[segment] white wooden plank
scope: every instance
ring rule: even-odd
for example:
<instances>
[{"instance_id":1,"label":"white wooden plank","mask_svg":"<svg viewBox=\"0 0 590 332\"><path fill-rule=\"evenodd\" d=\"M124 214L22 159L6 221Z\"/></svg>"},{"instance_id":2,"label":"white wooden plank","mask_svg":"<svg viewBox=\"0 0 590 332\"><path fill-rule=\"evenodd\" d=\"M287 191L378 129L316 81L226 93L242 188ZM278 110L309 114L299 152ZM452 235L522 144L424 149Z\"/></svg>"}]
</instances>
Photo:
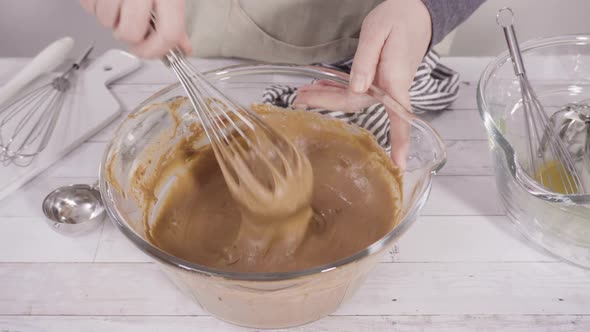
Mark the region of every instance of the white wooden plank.
<instances>
[{"instance_id":1,"label":"white wooden plank","mask_svg":"<svg viewBox=\"0 0 590 332\"><path fill-rule=\"evenodd\" d=\"M487 140L487 133L477 110L449 110L435 113L428 113L419 115L425 120L434 128L443 139L448 140Z\"/></svg>"},{"instance_id":2,"label":"white wooden plank","mask_svg":"<svg viewBox=\"0 0 590 332\"><path fill-rule=\"evenodd\" d=\"M88 234L78 237L70 237L64 236L52 230L42 217L36 218L6 218L0 217L0 227L2 230L0 233L0 262L91 262L94 258L99 241L102 225L98 229Z\"/></svg>"},{"instance_id":3,"label":"white wooden plank","mask_svg":"<svg viewBox=\"0 0 590 332\"><path fill-rule=\"evenodd\" d=\"M36 217L40 218L44 216L41 209L43 199L52 191L60 186L79 183L88 184L93 184L98 174L96 173L91 177L50 178L42 175L32 180L10 196L0 201L0 217Z\"/></svg>"},{"instance_id":4,"label":"white wooden plank","mask_svg":"<svg viewBox=\"0 0 590 332\"><path fill-rule=\"evenodd\" d=\"M480 78L481 74L485 68L493 59L493 57L441 57L441 62L447 66L458 72L461 77L461 80L465 81L478 82Z\"/></svg>"},{"instance_id":5,"label":"white wooden plank","mask_svg":"<svg viewBox=\"0 0 590 332\"><path fill-rule=\"evenodd\" d=\"M128 240L115 226L109 219L104 225L99 244L96 253L95 262L150 262L153 260L146 254L145 254Z\"/></svg>"},{"instance_id":6,"label":"white wooden plank","mask_svg":"<svg viewBox=\"0 0 590 332\"><path fill-rule=\"evenodd\" d=\"M483 313L491 315L514 314L588 314L590 310L590 271L562 263L402 263L400 264L379 264L368 281L350 301L337 311L337 315L410 314L422 315L427 314L450 315L457 314L479 314ZM502 244L498 244L498 250L502 250Z\"/></svg>"},{"instance_id":7,"label":"white wooden plank","mask_svg":"<svg viewBox=\"0 0 590 332\"><path fill-rule=\"evenodd\" d=\"M505 210L502 204L498 193L494 176L457 176L435 175L433 179L431 194L429 199L420 215L450 215L454 216L459 215L505 215Z\"/></svg>"},{"instance_id":8,"label":"white wooden plank","mask_svg":"<svg viewBox=\"0 0 590 332\"><path fill-rule=\"evenodd\" d=\"M517 230L507 216L488 216L432 217L424 216L418 218L414 225L402 236L396 245L394 255L387 255L388 259L398 262L486 262L547 261L557 261L554 257L548 255L544 251L532 246Z\"/></svg>"},{"instance_id":9,"label":"white wooden plank","mask_svg":"<svg viewBox=\"0 0 590 332\"><path fill-rule=\"evenodd\" d=\"M69 154L62 160L58 162L44 172L42 176L49 177L98 177L99 171L99 166L108 143L100 142L88 142L81 145Z\"/></svg>"},{"instance_id":10,"label":"white wooden plank","mask_svg":"<svg viewBox=\"0 0 590 332\"><path fill-rule=\"evenodd\" d=\"M378 264L368 280L351 300L337 311L336 315L475 315L484 313L488 315L555 314L590 314L590 272L564 263L545 263L408 263ZM0 264L0 312L4 315L194 315L203 314L202 310L176 289L152 263L121 264L101 263L60 263L44 264L30 263L12 264Z\"/></svg>"},{"instance_id":11,"label":"white wooden plank","mask_svg":"<svg viewBox=\"0 0 590 332\"><path fill-rule=\"evenodd\" d=\"M588 331L590 327L590 317L586 315L468 315L458 316L436 315L431 316L419 315L393 316L330 316L315 322L288 330L295 332L330 331L348 332L369 331L385 331L408 332L420 331L447 332L494 331L517 332L560 331ZM191 332L195 331L210 332L227 332L256 331L225 323L211 316L146 317L123 317L117 316L95 317L83 316L79 317L71 316L6 316L0 318L0 324L6 331L31 332L75 332L84 331L93 332L97 331L156 332Z\"/></svg>"},{"instance_id":12,"label":"white wooden plank","mask_svg":"<svg viewBox=\"0 0 590 332\"><path fill-rule=\"evenodd\" d=\"M130 264L62 263L5 263L0 265L0 314L32 315L60 315L64 314L83 315L191 315L204 313L200 307L178 291L154 263Z\"/></svg>"},{"instance_id":13,"label":"white wooden plank","mask_svg":"<svg viewBox=\"0 0 590 332\"><path fill-rule=\"evenodd\" d=\"M492 157L487 140L477 140L461 141L463 140L454 141L446 140L445 142L447 149L447 162L439 174L444 175L494 175L494 168L492 162Z\"/></svg>"},{"instance_id":14,"label":"white wooden plank","mask_svg":"<svg viewBox=\"0 0 590 332\"><path fill-rule=\"evenodd\" d=\"M478 108L476 100L476 92L477 82L473 81L461 81L459 88L459 92L457 98L453 104L448 108L451 110L477 110Z\"/></svg>"}]
</instances>

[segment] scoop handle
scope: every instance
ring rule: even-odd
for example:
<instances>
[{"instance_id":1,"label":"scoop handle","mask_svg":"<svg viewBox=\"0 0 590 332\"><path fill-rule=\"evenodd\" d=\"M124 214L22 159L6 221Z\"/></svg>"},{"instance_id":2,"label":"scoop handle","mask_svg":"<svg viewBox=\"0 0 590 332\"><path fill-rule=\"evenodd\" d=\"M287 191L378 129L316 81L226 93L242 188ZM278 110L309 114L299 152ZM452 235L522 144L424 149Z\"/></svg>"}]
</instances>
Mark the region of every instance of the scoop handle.
<instances>
[{"instance_id":1,"label":"scoop handle","mask_svg":"<svg viewBox=\"0 0 590 332\"><path fill-rule=\"evenodd\" d=\"M18 93L23 88L42 74L50 72L57 68L65 59L73 47L75 41L70 37L65 37L54 42L41 51L38 55L13 77L10 81L0 88L0 106L4 104Z\"/></svg>"}]
</instances>

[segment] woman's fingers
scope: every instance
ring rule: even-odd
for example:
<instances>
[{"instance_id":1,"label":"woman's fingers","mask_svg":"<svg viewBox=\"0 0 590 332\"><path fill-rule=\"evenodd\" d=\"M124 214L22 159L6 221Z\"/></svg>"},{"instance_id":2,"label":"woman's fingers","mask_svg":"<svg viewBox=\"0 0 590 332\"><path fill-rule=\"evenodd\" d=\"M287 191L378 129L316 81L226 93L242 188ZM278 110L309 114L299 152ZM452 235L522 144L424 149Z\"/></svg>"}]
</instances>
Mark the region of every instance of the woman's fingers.
<instances>
[{"instance_id":1,"label":"woman's fingers","mask_svg":"<svg viewBox=\"0 0 590 332\"><path fill-rule=\"evenodd\" d=\"M410 124L404 119L400 117L398 112L409 112L411 106L409 99L409 89L417 69L427 49L430 40L431 32L430 14L421 0L389 0L382 3L371 12L363 24L358 49L354 61L351 83L353 91L358 91L359 86L365 89L373 82L405 108L396 111L388 109L391 126L390 131L390 140L392 148L391 156L393 161L401 168L405 168L410 139ZM363 77L369 73L371 81L365 82ZM390 104L389 108L397 106Z\"/></svg>"},{"instance_id":2,"label":"woman's fingers","mask_svg":"<svg viewBox=\"0 0 590 332\"><path fill-rule=\"evenodd\" d=\"M193 50L192 49L192 44L188 36L188 34L184 33L184 36L181 41L179 45L179 46L185 55L191 55Z\"/></svg>"},{"instance_id":3,"label":"woman's fingers","mask_svg":"<svg viewBox=\"0 0 590 332\"><path fill-rule=\"evenodd\" d=\"M302 91L299 90L296 98L294 104L296 108L304 108L308 107L348 113L360 112L362 110L379 102L366 94L357 94L345 89L327 86L322 87L317 87Z\"/></svg>"},{"instance_id":4,"label":"woman's fingers","mask_svg":"<svg viewBox=\"0 0 590 332\"><path fill-rule=\"evenodd\" d=\"M379 12L374 11L365 18L362 27L358 47L355 55L351 72L350 84L351 90L358 93L362 93L366 91L374 80L381 52L389 31L387 27L382 24L379 19Z\"/></svg>"},{"instance_id":5,"label":"woman's fingers","mask_svg":"<svg viewBox=\"0 0 590 332\"><path fill-rule=\"evenodd\" d=\"M80 0L80 3L84 10L90 14L94 15L95 13L96 1L98 0Z\"/></svg>"},{"instance_id":6,"label":"woman's fingers","mask_svg":"<svg viewBox=\"0 0 590 332\"><path fill-rule=\"evenodd\" d=\"M126 0L121 4L120 18L120 22L114 32L114 34L117 39L130 44L137 45L144 41L150 27L151 11L153 7L153 0Z\"/></svg>"},{"instance_id":7,"label":"woman's fingers","mask_svg":"<svg viewBox=\"0 0 590 332\"><path fill-rule=\"evenodd\" d=\"M155 31L151 32L146 40L136 45L132 48L132 52L144 58L157 58L161 57L171 49L178 46L183 48L187 48L188 40L184 26L184 20L185 4L183 0L154 0L154 8L157 16L156 27Z\"/></svg>"},{"instance_id":8,"label":"woman's fingers","mask_svg":"<svg viewBox=\"0 0 590 332\"><path fill-rule=\"evenodd\" d=\"M158 29L162 36L162 39L166 45L170 45L179 46L186 35L185 26L185 0L155 0L155 9L158 19Z\"/></svg>"},{"instance_id":9,"label":"woman's fingers","mask_svg":"<svg viewBox=\"0 0 590 332\"><path fill-rule=\"evenodd\" d=\"M185 0L80 0L82 7L88 12L95 15L101 24L112 29L116 38L131 45L131 51L141 57L148 58L156 58L161 57L172 48L178 47L186 54L192 53L190 40L185 30ZM157 17L156 27L155 31L150 31L151 12L154 11Z\"/></svg>"},{"instance_id":10,"label":"woman's fingers","mask_svg":"<svg viewBox=\"0 0 590 332\"><path fill-rule=\"evenodd\" d=\"M348 88L346 84L344 84L329 80L319 80L307 86L327 86L336 87L344 89L346 89Z\"/></svg>"},{"instance_id":11,"label":"woman's fingers","mask_svg":"<svg viewBox=\"0 0 590 332\"><path fill-rule=\"evenodd\" d=\"M109 1L100 1L96 2L95 7L95 14L99 22L104 26L108 28L114 29L117 25L119 20L119 16L121 5L122 0L113 0Z\"/></svg>"},{"instance_id":12,"label":"woman's fingers","mask_svg":"<svg viewBox=\"0 0 590 332\"><path fill-rule=\"evenodd\" d=\"M388 111L390 122L390 134L391 156L392 161L401 169L405 170L407 163L407 157L410 145L410 124L396 114Z\"/></svg>"},{"instance_id":13,"label":"woman's fingers","mask_svg":"<svg viewBox=\"0 0 590 332\"><path fill-rule=\"evenodd\" d=\"M313 108L352 113L361 111L372 105L379 103L379 101L366 94L357 94L344 87L331 86L325 82L312 84L299 88L294 104L296 108ZM409 149L411 127L407 121L398 116L396 111L388 108L386 108L390 122L391 159L400 169L405 169L407 161L407 156ZM399 100L400 105L407 109L409 106L409 95ZM399 108L397 112L404 112L407 110Z\"/></svg>"},{"instance_id":14,"label":"woman's fingers","mask_svg":"<svg viewBox=\"0 0 590 332\"><path fill-rule=\"evenodd\" d=\"M409 107L409 89L410 87L421 59L410 56L405 49L399 47L400 41L406 38L404 34L400 34L394 38L390 38L386 41L381 54L380 61L377 71L377 75L375 83L389 95L401 102L407 100L408 104L403 107Z\"/></svg>"},{"instance_id":15,"label":"woman's fingers","mask_svg":"<svg viewBox=\"0 0 590 332\"><path fill-rule=\"evenodd\" d=\"M313 84L309 84L298 88L298 93L300 93L310 91L333 91L346 92L348 88L344 87L345 88L334 86L325 85Z\"/></svg>"}]
</instances>

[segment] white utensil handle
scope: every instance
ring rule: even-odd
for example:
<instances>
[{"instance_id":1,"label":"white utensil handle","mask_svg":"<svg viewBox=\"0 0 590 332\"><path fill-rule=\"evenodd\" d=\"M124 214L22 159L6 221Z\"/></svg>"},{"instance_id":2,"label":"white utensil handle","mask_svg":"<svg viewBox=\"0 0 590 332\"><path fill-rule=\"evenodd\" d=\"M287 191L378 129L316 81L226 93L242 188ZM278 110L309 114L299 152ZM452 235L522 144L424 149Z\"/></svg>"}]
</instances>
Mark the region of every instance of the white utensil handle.
<instances>
[{"instance_id":1,"label":"white utensil handle","mask_svg":"<svg viewBox=\"0 0 590 332\"><path fill-rule=\"evenodd\" d=\"M24 87L42 74L51 72L57 68L65 59L73 47L75 41L70 37L65 37L52 43L43 50L29 63L10 80L10 81L0 88L0 107L16 94Z\"/></svg>"}]
</instances>

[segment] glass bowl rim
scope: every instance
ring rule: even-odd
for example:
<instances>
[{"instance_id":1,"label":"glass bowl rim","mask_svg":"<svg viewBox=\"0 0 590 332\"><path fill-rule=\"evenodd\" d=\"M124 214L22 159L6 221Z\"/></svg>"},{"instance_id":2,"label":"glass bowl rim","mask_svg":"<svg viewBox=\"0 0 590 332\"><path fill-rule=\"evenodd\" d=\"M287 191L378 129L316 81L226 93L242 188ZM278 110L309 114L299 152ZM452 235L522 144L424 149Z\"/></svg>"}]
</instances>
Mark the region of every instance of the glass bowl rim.
<instances>
[{"instance_id":1,"label":"glass bowl rim","mask_svg":"<svg viewBox=\"0 0 590 332\"><path fill-rule=\"evenodd\" d=\"M478 106L478 110L488 132L488 137L492 138L499 147L504 151L511 175L519 185L531 195L550 202L563 203L567 205L576 204L590 204L590 193L584 194L573 194L569 195L550 192L536 183L522 168L517 160L516 152L512 146L502 133L490 115L489 107L486 100L485 90L490 79L501 68L511 61L509 51L505 50L490 61L480 76L477 87L476 97ZM567 34L535 38L525 41L519 45L525 61L527 52L541 49L546 47L567 46L579 45L581 42L585 45L590 45L590 34Z\"/></svg>"},{"instance_id":2,"label":"glass bowl rim","mask_svg":"<svg viewBox=\"0 0 590 332\"><path fill-rule=\"evenodd\" d=\"M245 273L225 271L190 262L169 254L153 245L141 237L130 227L125 224L123 217L114 203L111 187L107 180L106 162L116 140L112 139L107 145L102 156L99 173L99 187L107 213L118 229L137 247L159 262L191 272L212 277L220 277L228 280L251 281L284 281L331 271L363 259L383 249L404 233L415 221L418 213L425 204L430 192L432 181L432 176L446 163L446 151L443 144L442 158L433 163L431 170L420 189L422 193L397 226L378 240L367 247L349 256L334 262L297 271L281 272ZM310 74L325 76L330 79L348 82L348 75L342 72L323 67L311 65L248 63L223 67L203 72L206 76L221 76L243 72L242 75L248 75L249 70L257 71L249 74L261 74L260 70L263 69L276 74L278 72L297 75ZM175 82L157 91L133 109L129 114L139 113L144 107L149 105L162 96L181 87L180 83ZM442 140L434 129L408 111L390 96L385 102L392 102L405 111L407 115L402 115L407 122L419 120L441 144ZM371 86L369 90L382 96L388 97L384 92L375 86ZM118 137L118 131L127 120L123 119L117 128L113 137Z\"/></svg>"}]
</instances>

